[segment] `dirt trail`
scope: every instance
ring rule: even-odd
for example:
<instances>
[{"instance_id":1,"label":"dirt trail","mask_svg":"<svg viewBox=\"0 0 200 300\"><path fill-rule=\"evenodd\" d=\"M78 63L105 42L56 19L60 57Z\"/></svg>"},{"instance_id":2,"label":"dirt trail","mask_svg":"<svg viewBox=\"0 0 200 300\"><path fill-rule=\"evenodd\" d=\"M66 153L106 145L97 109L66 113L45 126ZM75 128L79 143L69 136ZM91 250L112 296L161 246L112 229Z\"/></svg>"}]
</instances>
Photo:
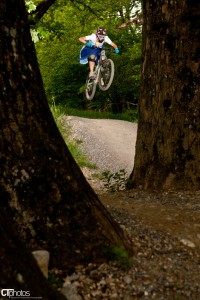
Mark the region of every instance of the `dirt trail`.
<instances>
[{"instance_id":1,"label":"dirt trail","mask_svg":"<svg viewBox=\"0 0 200 300\"><path fill-rule=\"evenodd\" d=\"M184 192L149 193L136 190L131 190L129 191L124 191L116 193L111 193L100 195L99 196L104 205L111 208L115 207L116 209L127 211L133 218L137 218L141 224L149 228L163 232L177 238L188 247L200 249L200 192L192 193Z\"/></svg>"},{"instance_id":2,"label":"dirt trail","mask_svg":"<svg viewBox=\"0 0 200 300\"><path fill-rule=\"evenodd\" d=\"M125 211L134 218L138 220L143 226L166 233L181 240L185 247L200 249L200 192L193 193L181 192L148 193L143 191L133 190L114 193L102 193L102 183L92 177L92 172L83 170L88 181L98 194L103 204L109 208L114 208L120 211ZM128 174L132 171L135 152L135 144L137 132L137 125L129 122L117 120L95 120L76 117L66 117L72 127L73 137L80 140L82 149L86 152L92 162L96 164L99 168L99 173L106 169L115 172L125 168Z\"/></svg>"},{"instance_id":3,"label":"dirt trail","mask_svg":"<svg viewBox=\"0 0 200 300\"><path fill-rule=\"evenodd\" d=\"M113 172L117 172L121 169L126 169L127 173L130 174L133 168L134 159L135 153L135 145L137 133L137 125L138 124L120 120L102 119L90 119L71 116L66 118L72 127L73 137L81 142L80 146L88 156L91 162L95 163L101 172L105 170L109 170Z\"/></svg>"}]
</instances>

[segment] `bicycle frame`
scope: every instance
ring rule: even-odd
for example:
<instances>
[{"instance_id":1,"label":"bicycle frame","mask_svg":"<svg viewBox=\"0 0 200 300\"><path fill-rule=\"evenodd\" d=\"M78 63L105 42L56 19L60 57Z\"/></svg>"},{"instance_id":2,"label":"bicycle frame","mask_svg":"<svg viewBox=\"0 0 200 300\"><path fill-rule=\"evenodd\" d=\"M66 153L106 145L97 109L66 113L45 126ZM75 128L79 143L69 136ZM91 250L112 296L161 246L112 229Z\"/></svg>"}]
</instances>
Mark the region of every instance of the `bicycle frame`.
<instances>
[{"instance_id":1,"label":"bicycle frame","mask_svg":"<svg viewBox=\"0 0 200 300\"><path fill-rule=\"evenodd\" d=\"M107 58L106 53L105 55L105 50L112 50L110 49L103 48L98 62L95 66L94 72L95 74L95 78L91 79L88 76L86 83L86 97L88 100L92 100L95 94L97 83L102 91L106 91L110 86L112 82L114 75L114 64L112 60ZM104 61L109 63L107 64L111 66L111 71L112 71L109 77L109 82L105 84L105 82L104 80L102 81L102 72L105 70L106 66L104 66ZM104 59L102 61L102 57L103 55Z\"/></svg>"},{"instance_id":2,"label":"bicycle frame","mask_svg":"<svg viewBox=\"0 0 200 300\"><path fill-rule=\"evenodd\" d=\"M96 85L98 83L99 79L100 69L101 65L100 64L100 59L95 67L94 74L95 72L96 77L97 78L93 79Z\"/></svg>"},{"instance_id":3,"label":"bicycle frame","mask_svg":"<svg viewBox=\"0 0 200 300\"><path fill-rule=\"evenodd\" d=\"M111 49L107 48L109 49L105 48L102 48L101 54L97 64L95 66L94 72L96 76L95 79L90 79L92 80L96 83L94 84L98 84L99 78L100 70L102 63L102 53L105 57L104 61L105 60L107 59L106 53L105 55L105 50L110 50L111 52Z\"/></svg>"}]
</instances>

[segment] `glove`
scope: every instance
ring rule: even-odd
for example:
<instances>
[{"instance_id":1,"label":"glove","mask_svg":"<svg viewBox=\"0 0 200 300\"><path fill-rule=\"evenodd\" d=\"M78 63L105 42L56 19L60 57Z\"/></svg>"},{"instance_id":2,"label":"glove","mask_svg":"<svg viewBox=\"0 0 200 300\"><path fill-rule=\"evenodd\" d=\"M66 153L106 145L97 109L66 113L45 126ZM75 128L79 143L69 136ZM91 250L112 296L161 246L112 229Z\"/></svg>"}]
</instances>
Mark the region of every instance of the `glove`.
<instances>
[{"instance_id":1,"label":"glove","mask_svg":"<svg viewBox=\"0 0 200 300\"><path fill-rule=\"evenodd\" d=\"M91 42L87 42L86 45L86 46L91 48L93 46Z\"/></svg>"},{"instance_id":2,"label":"glove","mask_svg":"<svg viewBox=\"0 0 200 300\"><path fill-rule=\"evenodd\" d=\"M113 51L117 54L119 53L119 49L117 48Z\"/></svg>"}]
</instances>

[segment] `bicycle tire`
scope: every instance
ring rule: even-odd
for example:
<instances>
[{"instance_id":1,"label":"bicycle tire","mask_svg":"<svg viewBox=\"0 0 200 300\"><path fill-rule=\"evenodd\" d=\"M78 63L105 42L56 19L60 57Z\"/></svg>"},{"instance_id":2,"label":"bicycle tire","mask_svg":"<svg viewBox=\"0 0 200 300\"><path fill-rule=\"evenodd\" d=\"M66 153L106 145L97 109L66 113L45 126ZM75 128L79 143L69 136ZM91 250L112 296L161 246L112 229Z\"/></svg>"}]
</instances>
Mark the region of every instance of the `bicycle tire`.
<instances>
[{"instance_id":1,"label":"bicycle tire","mask_svg":"<svg viewBox=\"0 0 200 300\"><path fill-rule=\"evenodd\" d=\"M98 83L100 90L105 91L109 89L113 81L115 69L114 67L114 63L111 59L107 59L105 66L100 67L103 68L100 71L99 79Z\"/></svg>"},{"instance_id":2,"label":"bicycle tire","mask_svg":"<svg viewBox=\"0 0 200 300\"><path fill-rule=\"evenodd\" d=\"M94 79L89 79L89 77L88 75L86 82L85 94L87 99L88 100L92 100L94 97L96 90L96 83Z\"/></svg>"}]
</instances>

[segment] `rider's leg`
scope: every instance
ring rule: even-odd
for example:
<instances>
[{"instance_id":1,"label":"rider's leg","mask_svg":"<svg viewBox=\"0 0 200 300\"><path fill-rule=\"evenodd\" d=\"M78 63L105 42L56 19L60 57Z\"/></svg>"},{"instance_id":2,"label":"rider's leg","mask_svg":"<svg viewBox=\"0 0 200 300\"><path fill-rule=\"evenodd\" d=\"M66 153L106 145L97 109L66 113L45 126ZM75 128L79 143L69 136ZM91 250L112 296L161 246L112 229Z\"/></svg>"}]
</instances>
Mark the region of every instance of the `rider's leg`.
<instances>
[{"instance_id":1,"label":"rider's leg","mask_svg":"<svg viewBox=\"0 0 200 300\"><path fill-rule=\"evenodd\" d=\"M92 54L93 55L90 55L89 59L88 57L90 71L89 76L91 79L95 77L94 71L95 63L96 56Z\"/></svg>"},{"instance_id":2,"label":"rider's leg","mask_svg":"<svg viewBox=\"0 0 200 300\"><path fill-rule=\"evenodd\" d=\"M95 62L91 61L89 61L89 64L90 72L94 72L94 70Z\"/></svg>"}]
</instances>

